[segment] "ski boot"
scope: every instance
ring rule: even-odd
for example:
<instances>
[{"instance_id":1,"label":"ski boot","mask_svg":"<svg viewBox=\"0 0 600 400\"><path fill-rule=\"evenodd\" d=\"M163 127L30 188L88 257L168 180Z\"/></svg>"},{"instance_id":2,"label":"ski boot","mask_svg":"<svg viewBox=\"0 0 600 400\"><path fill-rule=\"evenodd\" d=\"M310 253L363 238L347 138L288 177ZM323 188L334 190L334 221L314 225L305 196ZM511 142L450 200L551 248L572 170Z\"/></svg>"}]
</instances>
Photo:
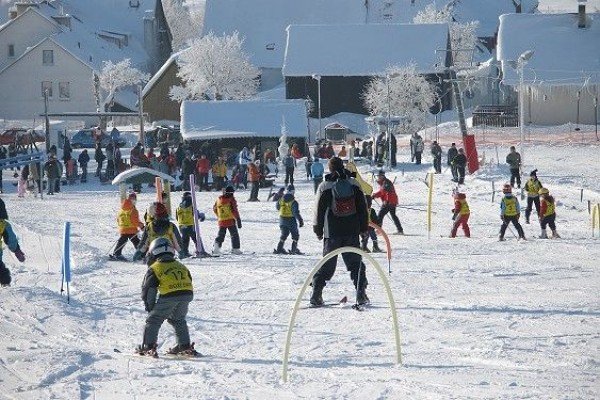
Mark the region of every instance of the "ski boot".
<instances>
[{"instance_id":1,"label":"ski boot","mask_svg":"<svg viewBox=\"0 0 600 400\"><path fill-rule=\"evenodd\" d=\"M366 305L370 304L370 301L367 295L366 294L366 288L364 287L357 291L356 300L356 301L359 306L362 305Z\"/></svg>"},{"instance_id":2,"label":"ski boot","mask_svg":"<svg viewBox=\"0 0 600 400\"><path fill-rule=\"evenodd\" d=\"M281 241L280 240L276 249L274 249L273 253L276 254L282 254L287 255L288 253L284 248L284 242Z\"/></svg>"},{"instance_id":3,"label":"ski boot","mask_svg":"<svg viewBox=\"0 0 600 400\"><path fill-rule=\"evenodd\" d=\"M367 245L368 244L364 243L362 244L361 245L361 250L367 253L370 253L371 252L367 246Z\"/></svg>"},{"instance_id":4,"label":"ski boot","mask_svg":"<svg viewBox=\"0 0 600 400\"><path fill-rule=\"evenodd\" d=\"M289 254L299 255L303 255L303 253L298 249L297 245L297 241L293 241L292 243L292 247L289 252Z\"/></svg>"},{"instance_id":5,"label":"ski boot","mask_svg":"<svg viewBox=\"0 0 600 400\"><path fill-rule=\"evenodd\" d=\"M499 238L499 242L500 240L501 242L506 240L505 239L503 236L500 236Z\"/></svg>"},{"instance_id":6,"label":"ski boot","mask_svg":"<svg viewBox=\"0 0 600 400\"><path fill-rule=\"evenodd\" d=\"M217 257L221 255L221 247L216 241L213 246L212 255Z\"/></svg>"},{"instance_id":7,"label":"ski boot","mask_svg":"<svg viewBox=\"0 0 600 400\"><path fill-rule=\"evenodd\" d=\"M241 255L244 253L240 250L242 249L237 248L234 248L231 250L231 254L236 255Z\"/></svg>"},{"instance_id":8,"label":"ski boot","mask_svg":"<svg viewBox=\"0 0 600 400\"><path fill-rule=\"evenodd\" d=\"M139 345L135 350L135 354L137 354L143 356L150 356L154 358L158 358L157 345L155 344L150 345L146 344L142 344L144 345Z\"/></svg>"},{"instance_id":9,"label":"ski boot","mask_svg":"<svg viewBox=\"0 0 600 400\"><path fill-rule=\"evenodd\" d=\"M324 305L324 302L322 296L322 292L324 285L319 283L315 280L312 281L313 291L310 300L310 306L313 307L320 307Z\"/></svg>"},{"instance_id":10,"label":"ski boot","mask_svg":"<svg viewBox=\"0 0 600 400\"><path fill-rule=\"evenodd\" d=\"M561 238L561 237L557 232L556 230L553 230L551 236L551 238Z\"/></svg>"},{"instance_id":11,"label":"ski boot","mask_svg":"<svg viewBox=\"0 0 600 400\"><path fill-rule=\"evenodd\" d=\"M169 349L166 354L173 355L191 357L198 357L202 355L194 349L195 342L190 344L184 345L178 344L174 347Z\"/></svg>"},{"instance_id":12,"label":"ski boot","mask_svg":"<svg viewBox=\"0 0 600 400\"><path fill-rule=\"evenodd\" d=\"M541 232L540 238L544 239L548 239L547 233L545 229L542 229Z\"/></svg>"},{"instance_id":13,"label":"ski boot","mask_svg":"<svg viewBox=\"0 0 600 400\"><path fill-rule=\"evenodd\" d=\"M123 255L119 254L113 254L109 255L109 257L111 260L121 261L125 261L124 262L128 261Z\"/></svg>"},{"instance_id":14,"label":"ski boot","mask_svg":"<svg viewBox=\"0 0 600 400\"><path fill-rule=\"evenodd\" d=\"M375 253L383 253L384 251L378 247L378 243L377 241L373 241L373 248L372 252Z\"/></svg>"}]
</instances>

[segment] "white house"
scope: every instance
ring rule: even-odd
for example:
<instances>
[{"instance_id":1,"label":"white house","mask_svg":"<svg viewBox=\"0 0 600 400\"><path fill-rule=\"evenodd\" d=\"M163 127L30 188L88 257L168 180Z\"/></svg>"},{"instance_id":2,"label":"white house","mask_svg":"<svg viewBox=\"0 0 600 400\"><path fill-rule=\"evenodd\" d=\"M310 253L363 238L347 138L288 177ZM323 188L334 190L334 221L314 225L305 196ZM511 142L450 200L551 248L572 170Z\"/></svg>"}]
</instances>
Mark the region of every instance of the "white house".
<instances>
[{"instance_id":1,"label":"white house","mask_svg":"<svg viewBox=\"0 0 600 400\"><path fill-rule=\"evenodd\" d=\"M555 125L569 122L587 124L594 124L596 110L594 106L594 97L598 97L600 82L600 14L588 14L584 12L580 15L576 14L508 14L500 17L497 54L502 67L503 84L518 90L519 84L519 75L514 63L526 50L532 50L533 54L523 67L525 122L542 125Z\"/></svg>"},{"instance_id":2,"label":"white house","mask_svg":"<svg viewBox=\"0 0 600 400\"><path fill-rule=\"evenodd\" d=\"M49 96L49 111L54 113L65 112L94 112L97 108L94 74L101 72L104 61L118 62L129 57L133 66L147 72L151 66L147 46L144 42L144 12L136 9L129 13L130 21L123 15L113 18L112 14L127 14L123 6L111 10L109 2L102 4L96 0L89 0L100 4L96 11L88 4L84 6L71 1L58 1L21 4L17 3L10 20L0 27L0 117L8 119L37 119L44 110L43 92L47 91ZM136 108L137 97L132 88L116 93L116 110L132 110ZM131 27L131 32L125 29Z\"/></svg>"}]
</instances>

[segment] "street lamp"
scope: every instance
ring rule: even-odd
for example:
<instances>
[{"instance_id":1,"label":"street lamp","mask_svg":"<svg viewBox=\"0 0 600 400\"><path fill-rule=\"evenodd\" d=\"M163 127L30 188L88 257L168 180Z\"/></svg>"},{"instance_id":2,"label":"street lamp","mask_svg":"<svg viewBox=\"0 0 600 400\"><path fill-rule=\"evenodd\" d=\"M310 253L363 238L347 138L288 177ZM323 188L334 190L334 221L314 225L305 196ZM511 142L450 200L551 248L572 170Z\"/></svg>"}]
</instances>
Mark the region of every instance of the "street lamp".
<instances>
[{"instance_id":1,"label":"street lamp","mask_svg":"<svg viewBox=\"0 0 600 400\"><path fill-rule=\"evenodd\" d=\"M387 113L387 130L388 152L388 168L390 171L392 166L391 163L392 155L391 153L392 149L390 124L391 114L390 88L389 82L390 78L390 74L386 74L387 99L387 104L388 108Z\"/></svg>"},{"instance_id":2,"label":"street lamp","mask_svg":"<svg viewBox=\"0 0 600 400\"><path fill-rule=\"evenodd\" d=\"M519 115L520 137L520 146L521 164L523 164L524 154L524 86L524 72L523 70L529 59L533 56L534 52L533 50L527 50L521 54L516 61L509 61L509 65L513 68L516 69L519 75Z\"/></svg>"},{"instance_id":3,"label":"street lamp","mask_svg":"<svg viewBox=\"0 0 600 400\"><path fill-rule=\"evenodd\" d=\"M318 138L320 138L322 133L322 129L321 108L321 76L317 74L313 74L312 77L313 79L317 80L318 84L318 111L319 127L319 131L317 135Z\"/></svg>"}]
</instances>

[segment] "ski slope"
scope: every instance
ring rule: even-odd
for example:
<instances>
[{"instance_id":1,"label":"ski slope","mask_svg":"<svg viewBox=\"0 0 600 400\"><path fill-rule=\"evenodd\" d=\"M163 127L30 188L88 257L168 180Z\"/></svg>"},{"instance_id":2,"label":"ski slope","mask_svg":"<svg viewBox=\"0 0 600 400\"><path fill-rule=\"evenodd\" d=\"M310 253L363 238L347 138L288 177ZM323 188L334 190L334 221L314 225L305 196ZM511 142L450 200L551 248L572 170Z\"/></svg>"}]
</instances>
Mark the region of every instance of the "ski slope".
<instances>
[{"instance_id":1,"label":"ski slope","mask_svg":"<svg viewBox=\"0 0 600 400\"><path fill-rule=\"evenodd\" d=\"M119 206L117 188L95 184L68 186L54 197L17 199L6 170L4 202L27 259L22 265L5 249L4 260L13 275L13 286L0 289L0 399L401 399L523 399L592 399L600 396L600 246L598 237L592 239L587 200L600 203L600 145L596 142L537 141L535 134L525 148L526 172L536 167L541 181L557 199L557 224L562 240L538 240L539 224L523 225L529 241L518 243L508 230L506 242L498 242L500 192L492 203L492 180L498 190L509 175L507 166L495 163L495 144L479 145L489 163L474 176L467 176L465 189L471 209L471 239L450 237L453 183L444 163L444 174L435 176L433 203L433 231L426 233L426 212L401 208L398 213L407 236L390 236L393 250L390 280L399 315L403 364L396 365L390 309L381 282L370 265L367 271L372 306L360 313L348 307L300 310L292 341L288 383L281 382L282 354L291 308L304 279L320 258L321 244L311 232L313 193L301 167L296 170L296 193L306 225L301 230L300 248L305 256L278 256L271 254L279 237L278 216L264 189L259 193L260 203L247 203L248 191L236 192L243 224L240 234L245 255L185 261L193 273L195 292L188 319L192 338L205 358L187 361L156 360L128 355L141 340L145 314L139 295L145 264L107 261L107 253L117 238L115 218ZM395 176L401 206L425 210L427 189L423 181L431 167L429 153L423 165L402 164L409 156L402 137ZM60 292L60 243L64 221L72 222L72 266L71 303ZM325 301L336 301L345 295L353 300L353 288L348 274L342 264L324 291ZM209 216L201 225L204 243L210 247L218 229L211 208L218 193L199 192L199 208ZM499 152L502 161L516 135L509 130L486 134L487 143L502 142ZM159 337L160 353L175 344L173 329L165 323ZM154 192L144 187L137 204L142 212L154 199ZM450 141L457 141L456 130L449 127L441 132L444 152ZM387 269L386 255L377 253L374 257ZM123 254L130 258L134 249L127 244ZM393 232L391 221L386 219L383 228ZM179 202L180 193L174 193L173 204ZM231 248L227 237L223 250Z\"/></svg>"}]
</instances>

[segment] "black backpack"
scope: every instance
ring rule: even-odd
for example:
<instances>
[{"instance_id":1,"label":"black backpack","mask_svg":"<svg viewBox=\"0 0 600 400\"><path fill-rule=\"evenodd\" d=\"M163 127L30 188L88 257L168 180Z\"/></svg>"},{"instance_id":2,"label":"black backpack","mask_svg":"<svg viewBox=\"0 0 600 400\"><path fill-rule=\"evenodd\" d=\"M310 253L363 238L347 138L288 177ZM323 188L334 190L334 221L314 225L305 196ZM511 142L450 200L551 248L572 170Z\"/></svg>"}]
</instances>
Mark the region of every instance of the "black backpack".
<instances>
[{"instance_id":1,"label":"black backpack","mask_svg":"<svg viewBox=\"0 0 600 400\"><path fill-rule=\"evenodd\" d=\"M355 215L357 211L354 189L354 185L347 179L338 179L334 184L332 188L332 199L331 210L334 216L339 217L345 217Z\"/></svg>"}]
</instances>

